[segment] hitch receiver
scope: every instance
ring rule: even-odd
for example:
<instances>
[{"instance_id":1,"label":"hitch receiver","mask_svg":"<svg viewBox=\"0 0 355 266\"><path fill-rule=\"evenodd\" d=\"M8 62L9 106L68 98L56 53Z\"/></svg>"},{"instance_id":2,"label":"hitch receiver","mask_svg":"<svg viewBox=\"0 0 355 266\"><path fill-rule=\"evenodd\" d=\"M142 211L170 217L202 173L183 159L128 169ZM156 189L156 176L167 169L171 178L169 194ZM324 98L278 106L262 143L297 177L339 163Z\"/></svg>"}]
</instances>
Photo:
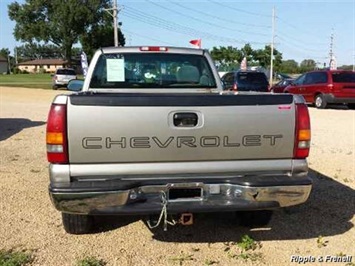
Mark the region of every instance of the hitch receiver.
<instances>
[{"instance_id":1,"label":"hitch receiver","mask_svg":"<svg viewBox=\"0 0 355 266\"><path fill-rule=\"evenodd\" d=\"M183 213L180 218L179 221L182 225L192 225L193 223L193 214L191 213Z\"/></svg>"}]
</instances>

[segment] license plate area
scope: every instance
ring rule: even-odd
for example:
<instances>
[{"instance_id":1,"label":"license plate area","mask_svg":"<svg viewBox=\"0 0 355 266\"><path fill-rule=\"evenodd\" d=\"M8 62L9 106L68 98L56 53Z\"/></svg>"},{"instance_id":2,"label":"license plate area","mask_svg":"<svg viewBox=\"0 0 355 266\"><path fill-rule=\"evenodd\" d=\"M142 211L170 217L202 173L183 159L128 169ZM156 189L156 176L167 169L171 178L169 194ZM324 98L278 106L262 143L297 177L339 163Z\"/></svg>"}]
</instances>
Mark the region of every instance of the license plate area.
<instances>
[{"instance_id":1,"label":"license plate area","mask_svg":"<svg viewBox=\"0 0 355 266\"><path fill-rule=\"evenodd\" d=\"M199 187L190 188L184 187L170 187L168 191L168 201L170 202L183 201L201 201L202 199L203 193L203 189Z\"/></svg>"}]
</instances>

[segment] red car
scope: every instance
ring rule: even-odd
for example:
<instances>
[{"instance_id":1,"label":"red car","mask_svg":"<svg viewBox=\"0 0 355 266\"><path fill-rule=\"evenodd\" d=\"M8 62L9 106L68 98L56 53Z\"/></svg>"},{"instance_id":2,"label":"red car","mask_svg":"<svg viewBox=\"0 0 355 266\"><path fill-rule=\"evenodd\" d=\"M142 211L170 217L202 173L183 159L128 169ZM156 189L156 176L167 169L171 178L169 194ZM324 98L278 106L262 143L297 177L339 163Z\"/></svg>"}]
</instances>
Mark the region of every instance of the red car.
<instances>
[{"instance_id":1,"label":"red car","mask_svg":"<svg viewBox=\"0 0 355 266\"><path fill-rule=\"evenodd\" d=\"M270 88L270 91L274 93L283 93L285 88L289 85L295 80L291 78L287 78L285 79L284 79L280 81Z\"/></svg>"},{"instance_id":2,"label":"red car","mask_svg":"<svg viewBox=\"0 0 355 266\"><path fill-rule=\"evenodd\" d=\"M340 103L347 104L350 109L355 109L355 72L351 71L333 70L321 70L305 73L299 77L290 85L285 88L284 92L289 93L302 95L305 99L307 103L314 104L317 108L321 109L325 108L328 104L335 103Z\"/></svg>"}]
</instances>

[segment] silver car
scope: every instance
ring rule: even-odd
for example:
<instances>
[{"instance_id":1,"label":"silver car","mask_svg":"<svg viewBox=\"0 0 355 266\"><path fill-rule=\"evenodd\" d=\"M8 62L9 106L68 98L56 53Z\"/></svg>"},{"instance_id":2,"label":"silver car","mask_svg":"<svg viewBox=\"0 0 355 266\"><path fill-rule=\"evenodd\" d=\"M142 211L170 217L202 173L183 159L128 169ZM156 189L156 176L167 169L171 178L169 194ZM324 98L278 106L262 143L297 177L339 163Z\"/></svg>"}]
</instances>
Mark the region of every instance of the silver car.
<instances>
[{"instance_id":1,"label":"silver car","mask_svg":"<svg viewBox=\"0 0 355 266\"><path fill-rule=\"evenodd\" d=\"M55 90L59 88L60 87L66 87L70 80L75 79L77 79L77 76L75 70L71 68L59 68L61 69L57 69L55 73L52 77L52 88Z\"/></svg>"}]
</instances>

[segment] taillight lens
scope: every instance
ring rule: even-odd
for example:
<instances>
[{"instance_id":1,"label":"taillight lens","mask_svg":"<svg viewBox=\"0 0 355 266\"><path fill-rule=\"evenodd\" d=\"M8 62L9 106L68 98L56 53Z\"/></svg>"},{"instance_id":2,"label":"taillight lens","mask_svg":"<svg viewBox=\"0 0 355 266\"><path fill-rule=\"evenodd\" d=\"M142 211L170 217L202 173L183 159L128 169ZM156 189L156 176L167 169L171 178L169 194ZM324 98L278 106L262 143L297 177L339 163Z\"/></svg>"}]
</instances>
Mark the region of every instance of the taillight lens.
<instances>
[{"instance_id":1,"label":"taillight lens","mask_svg":"<svg viewBox=\"0 0 355 266\"><path fill-rule=\"evenodd\" d=\"M145 47L140 47L140 51L168 51L168 48L167 47L153 46L147 46Z\"/></svg>"},{"instance_id":2,"label":"taillight lens","mask_svg":"<svg viewBox=\"0 0 355 266\"><path fill-rule=\"evenodd\" d=\"M296 126L295 137L294 158L297 159L303 159L309 156L310 144L311 139L310 116L309 117L308 107L304 104L296 104Z\"/></svg>"},{"instance_id":3,"label":"taillight lens","mask_svg":"<svg viewBox=\"0 0 355 266\"><path fill-rule=\"evenodd\" d=\"M233 85L233 91L237 91L238 89L237 84L235 82Z\"/></svg>"},{"instance_id":4,"label":"taillight lens","mask_svg":"<svg viewBox=\"0 0 355 266\"><path fill-rule=\"evenodd\" d=\"M47 123L46 137L47 151L47 158L50 163L57 163L61 164L68 163L67 133L66 122L67 122L66 105L64 104L52 104L49 113Z\"/></svg>"}]
</instances>

